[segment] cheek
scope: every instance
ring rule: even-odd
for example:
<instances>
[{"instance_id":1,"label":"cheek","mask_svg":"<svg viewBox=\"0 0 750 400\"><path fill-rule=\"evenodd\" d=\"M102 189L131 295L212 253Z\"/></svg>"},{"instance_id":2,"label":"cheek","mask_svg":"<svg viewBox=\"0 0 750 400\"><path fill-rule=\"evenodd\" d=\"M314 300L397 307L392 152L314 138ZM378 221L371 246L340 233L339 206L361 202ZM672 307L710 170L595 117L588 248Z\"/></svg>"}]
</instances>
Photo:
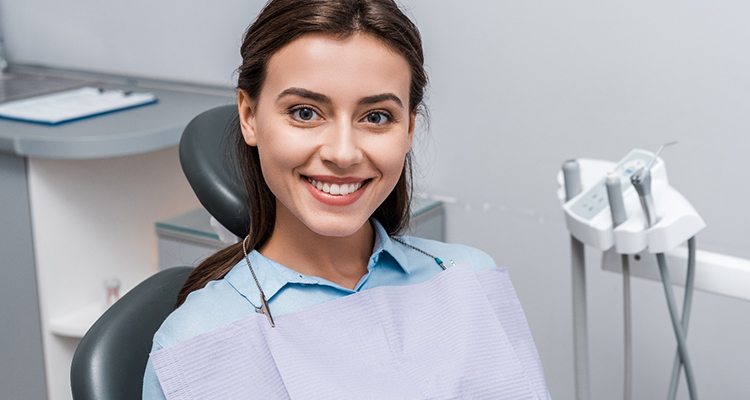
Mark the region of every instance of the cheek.
<instances>
[{"instance_id":1,"label":"cheek","mask_svg":"<svg viewBox=\"0 0 750 400\"><path fill-rule=\"evenodd\" d=\"M275 193L283 187L283 180L288 178L293 173L294 169L306 163L310 156L312 150L306 141L297 139L292 135L279 129L265 127L258 136L258 141L257 145L259 153L261 166L264 178L269 186Z\"/></svg>"},{"instance_id":2,"label":"cheek","mask_svg":"<svg viewBox=\"0 0 750 400\"><path fill-rule=\"evenodd\" d=\"M404 141L384 143L374 147L374 151L370 153L370 158L377 168L383 175L385 180L395 186L403 170L407 152L409 149L408 143Z\"/></svg>"}]
</instances>

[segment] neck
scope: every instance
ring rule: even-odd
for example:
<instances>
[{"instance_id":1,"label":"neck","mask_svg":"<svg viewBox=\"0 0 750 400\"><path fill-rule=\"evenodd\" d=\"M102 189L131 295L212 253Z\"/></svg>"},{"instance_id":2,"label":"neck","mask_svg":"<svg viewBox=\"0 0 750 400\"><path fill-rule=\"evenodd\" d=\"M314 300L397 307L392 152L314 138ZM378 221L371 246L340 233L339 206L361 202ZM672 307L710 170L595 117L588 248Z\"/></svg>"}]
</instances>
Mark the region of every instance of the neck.
<instances>
[{"instance_id":1,"label":"neck","mask_svg":"<svg viewBox=\"0 0 750 400\"><path fill-rule=\"evenodd\" d=\"M368 221L352 235L343 237L333 237L320 235L314 232L285 209L283 205L277 204L276 219L273 232L267 241L258 251L265 256L277 262L302 274L321 277L352 290L367 271L367 267L374 244L374 229Z\"/></svg>"}]
</instances>

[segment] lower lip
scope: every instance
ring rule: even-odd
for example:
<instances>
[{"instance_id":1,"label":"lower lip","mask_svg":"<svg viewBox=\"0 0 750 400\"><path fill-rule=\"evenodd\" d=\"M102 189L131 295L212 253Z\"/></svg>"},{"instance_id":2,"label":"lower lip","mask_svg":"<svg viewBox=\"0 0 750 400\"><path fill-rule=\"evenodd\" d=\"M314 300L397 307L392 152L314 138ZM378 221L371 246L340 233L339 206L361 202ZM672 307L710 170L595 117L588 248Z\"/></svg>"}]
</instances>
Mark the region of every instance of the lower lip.
<instances>
[{"instance_id":1,"label":"lower lip","mask_svg":"<svg viewBox=\"0 0 750 400\"><path fill-rule=\"evenodd\" d=\"M302 178L306 185L308 190L314 198L327 205L334 206L347 206L357 201L363 195L365 184L357 190L347 195L331 195L319 190L309 182L306 178Z\"/></svg>"}]
</instances>

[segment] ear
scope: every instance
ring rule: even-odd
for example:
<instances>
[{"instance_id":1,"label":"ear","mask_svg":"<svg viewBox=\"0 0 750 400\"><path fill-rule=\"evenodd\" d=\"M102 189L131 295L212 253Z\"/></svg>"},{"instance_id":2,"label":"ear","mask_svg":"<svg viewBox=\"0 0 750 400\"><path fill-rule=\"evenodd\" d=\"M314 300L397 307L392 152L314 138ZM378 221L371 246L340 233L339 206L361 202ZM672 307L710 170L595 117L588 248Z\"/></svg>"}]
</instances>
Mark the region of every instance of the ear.
<instances>
[{"instance_id":1,"label":"ear","mask_svg":"<svg viewBox=\"0 0 750 400\"><path fill-rule=\"evenodd\" d=\"M408 135L409 146L409 150L410 152L413 143L415 126L416 124L416 118L417 114L418 113L414 112L410 114L409 120Z\"/></svg>"},{"instance_id":2,"label":"ear","mask_svg":"<svg viewBox=\"0 0 750 400\"><path fill-rule=\"evenodd\" d=\"M245 142L250 146L257 146L255 112L256 108L256 104L244 90L238 90L238 109L241 131Z\"/></svg>"}]
</instances>

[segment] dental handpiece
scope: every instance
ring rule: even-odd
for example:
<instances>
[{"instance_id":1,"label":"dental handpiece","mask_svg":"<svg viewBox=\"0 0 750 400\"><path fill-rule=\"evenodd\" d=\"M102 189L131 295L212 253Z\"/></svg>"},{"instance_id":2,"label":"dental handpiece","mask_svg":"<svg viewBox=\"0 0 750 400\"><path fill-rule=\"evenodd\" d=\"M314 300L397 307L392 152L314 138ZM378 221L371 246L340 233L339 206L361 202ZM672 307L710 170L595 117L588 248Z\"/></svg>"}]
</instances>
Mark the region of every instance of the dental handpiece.
<instances>
[{"instance_id":1,"label":"dental handpiece","mask_svg":"<svg viewBox=\"0 0 750 400\"><path fill-rule=\"evenodd\" d=\"M622 254L621 257L623 280L623 311L624 343L624 381L623 400L632 400L632 321L629 259L627 254ZM627 213L625 208L622 190L621 178L615 173L609 173L606 178L605 183L612 220L613 229L625 222L627 219Z\"/></svg>"},{"instance_id":2,"label":"dental handpiece","mask_svg":"<svg viewBox=\"0 0 750 400\"><path fill-rule=\"evenodd\" d=\"M682 323L679 319L679 312L675 304L669 271L664 253L658 253L656 256L662 283L664 288L670 317L678 344L678 352L680 361L684 368L690 400L696 400L698 396L696 391L694 375L690 358L686 342L686 333ZM672 142L662 145L648 165L635 172L631 177L631 181L638 194L647 222L647 228L651 228L658 222L656 217L651 185L651 169L664 147L675 144L677 142ZM676 392L670 382L670 395ZM676 378L671 380L675 382Z\"/></svg>"},{"instance_id":3,"label":"dental handpiece","mask_svg":"<svg viewBox=\"0 0 750 400\"><path fill-rule=\"evenodd\" d=\"M657 222L654 203L651 188L651 175L650 168L641 168L632 175L630 179L632 184L638 193L642 208L646 218L648 228L653 227Z\"/></svg>"},{"instance_id":4,"label":"dental handpiece","mask_svg":"<svg viewBox=\"0 0 750 400\"><path fill-rule=\"evenodd\" d=\"M627 214L625 208L620 177L614 173L611 173L607 175L605 183L613 224L613 228L615 228L627 220Z\"/></svg>"},{"instance_id":5,"label":"dental handpiece","mask_svg":"<svg viewBox=\"0 0 750 400\"><path fill-rule=\"evenodd\" d=\"M564 162L562 168L564 179L566 201L568 201L579 194L582 190L582 184L580 166L577 160L568 160Z\"/></svg>"},{"instance_id":6,"label":"dental handpiece","mask_svg":"<svg viewBox=\"0 0 750 400\"><path fill-rule=\"evenodd\" d=\"M573 307L573 324L575 383L576 400L590 400L590 388L587 316L586 285L586 274L584 244L571 234L571 268ZM582 192L583 188L581 174L581 170L578 160L566 160L562 167L565 190L565 200L569 201Z\"/></svg>"},{"instance_id":7,"label":"dental handpiece","mask_svg":"<svg viewBox=\"0 0 750 400\"><path fill-rule=\"evenodd\" d=\"M630 179L638 194L647 222L647 228L651 228L658 222L651 189L651 168L656 163L659 156L664 149L665 148L677 144L676 140L661 145L649 163L644 167L635 172Z\"/></svg>"}]
</instances>

